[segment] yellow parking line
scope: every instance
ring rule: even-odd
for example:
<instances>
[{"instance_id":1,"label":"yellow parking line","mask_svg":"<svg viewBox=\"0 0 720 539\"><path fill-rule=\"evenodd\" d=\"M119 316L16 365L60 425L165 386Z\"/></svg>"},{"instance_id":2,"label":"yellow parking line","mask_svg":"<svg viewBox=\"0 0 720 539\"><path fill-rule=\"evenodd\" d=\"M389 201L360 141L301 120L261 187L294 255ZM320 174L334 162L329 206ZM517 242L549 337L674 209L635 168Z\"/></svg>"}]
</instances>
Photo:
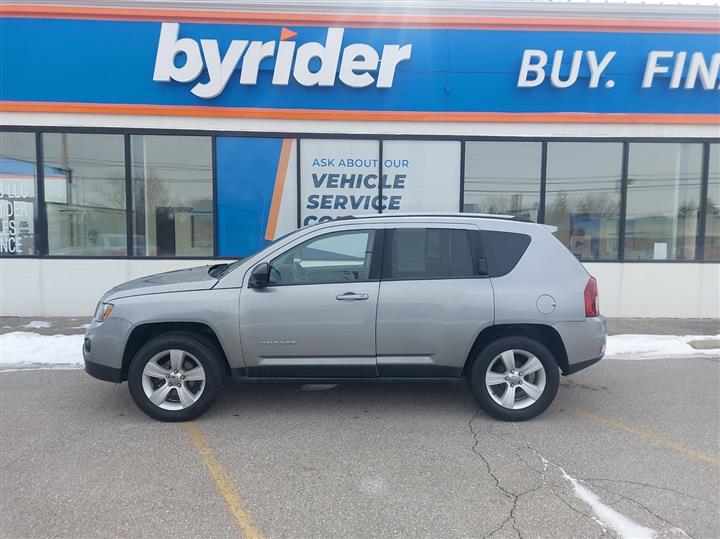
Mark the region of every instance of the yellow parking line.
<instances>
[{"instance_id":1,"label":"yellow parking line","mask_svg":"<svg viewBox=\"0 0 720 539\"><path fill-rule=\"evenodd\" d=\"M263 539L262 533L247 509L235 486L222 465L215 457L212 449L196 424L189 422L184 424L184 428L210 475L215 487L224 499L231 513L237 522L243 534L246 539Z\"/></svg>"},{"instance_id":2,"label":"yellow parking line","mask_svg":"<svg viewBox=\"0 0 720 539\"><path fill-rule=\"evenodd\" d=\"M616 419L602 415L572 404L566 403L560 403L559 407L566 410L575 415L584 419L598 423L604 426L613 428L627 432L637 437L657 444L685 455L696 460L720 467L720 459L684 445L673 440L663 437L652 432L640 429L626 424Z\"/></svg>"}]
</instances>

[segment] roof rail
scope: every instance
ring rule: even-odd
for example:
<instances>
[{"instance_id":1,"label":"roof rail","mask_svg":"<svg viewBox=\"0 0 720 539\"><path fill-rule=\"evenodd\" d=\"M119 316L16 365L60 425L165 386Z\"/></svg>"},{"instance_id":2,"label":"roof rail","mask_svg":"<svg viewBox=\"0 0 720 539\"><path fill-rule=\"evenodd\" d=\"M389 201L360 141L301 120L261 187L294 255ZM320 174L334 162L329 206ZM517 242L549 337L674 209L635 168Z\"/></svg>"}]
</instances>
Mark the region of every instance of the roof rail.
<instances>
[{"instance_id":1,"label":"roof rail","mask_svg":"<svg viewBox=\"0 0 720 539\"><path fill-rule=\"evenodd\" d=\"M399 212L395 213L372 214L366 215L351 215L338 217L334 220L346 220L372 218L384 218L391 217L395 218L406 217L448 217L467 218L490 219L500 219L510 221L533 223L532 219L525 216L506 214L465 213L459 212L456 213L444 212L404 213Z\"/></svg>"}]
</instances>

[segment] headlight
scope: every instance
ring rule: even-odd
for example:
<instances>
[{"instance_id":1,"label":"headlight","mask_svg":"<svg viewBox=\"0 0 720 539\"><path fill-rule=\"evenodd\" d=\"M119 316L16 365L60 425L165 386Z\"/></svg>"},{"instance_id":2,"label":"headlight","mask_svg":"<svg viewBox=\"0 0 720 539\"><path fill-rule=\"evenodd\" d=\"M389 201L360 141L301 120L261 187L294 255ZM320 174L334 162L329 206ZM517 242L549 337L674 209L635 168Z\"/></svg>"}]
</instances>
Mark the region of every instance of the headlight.
<instances>
[{"instance_id":1,"label":"headlight","mask_svg":"<svg viewBox=\"0 0 720 539\"><path fill-rule=\"evenodd\" d=\"M96 320L101 322L106 320L109 317L114 306L110 303L103 303L98 305L98 308L96 312Z\"/></svg>"}]
</instances>

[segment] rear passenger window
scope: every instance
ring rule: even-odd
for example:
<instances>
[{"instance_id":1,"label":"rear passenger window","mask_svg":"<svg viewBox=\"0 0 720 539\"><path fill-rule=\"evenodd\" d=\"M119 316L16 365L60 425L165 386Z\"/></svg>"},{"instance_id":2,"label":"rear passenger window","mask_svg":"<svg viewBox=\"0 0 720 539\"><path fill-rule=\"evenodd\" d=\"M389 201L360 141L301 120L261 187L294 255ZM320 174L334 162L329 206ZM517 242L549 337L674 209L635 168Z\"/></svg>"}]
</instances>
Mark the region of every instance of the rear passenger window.
<instances>
[{"instance_id":1,"label":"rear passenger window","mask_svg":"<svg viewBox=\"0 0 720 539\"><path fill-rule=\"evenodd\" d=\"M459 277L470 277L474 275L473 260L470 244L469 234L468 230L450 229L415 228L395 229L391 231L390 258L386 257L386 269L384 273L385 278L408 279L446 278Z\"/></svg>"},{"instance_id":2,"label":"rear passenger window","mask_svg":"<svg viewBox=\"0 0 720 539\"><path fill-rule=\"evenodd\" d=\"M489 277L496 277L505 275L511 271L517 264L527 249L530 243L530 236L524 234L496 231L489 231L485 230L478 232L487 266Z\"/></svg>"}]
</instances>

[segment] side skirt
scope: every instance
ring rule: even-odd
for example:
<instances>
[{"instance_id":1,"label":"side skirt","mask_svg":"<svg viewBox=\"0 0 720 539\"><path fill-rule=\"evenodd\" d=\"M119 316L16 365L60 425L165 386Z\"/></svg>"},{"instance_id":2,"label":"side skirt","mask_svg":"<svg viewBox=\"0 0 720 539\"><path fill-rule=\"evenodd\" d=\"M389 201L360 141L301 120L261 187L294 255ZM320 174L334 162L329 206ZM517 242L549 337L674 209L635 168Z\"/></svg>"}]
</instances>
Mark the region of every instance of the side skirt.
<instances>
[{"instance_id":1,"label":"side skirt","mask_svg":"<svg viewBox=\"0 0 720 539\"><path fill-rule=\"evenodd\" d=\"M359 383L457 383L465 379L458 377L315 377L247 376L244 369L233 369L232 378L233 382L250 384L281 383L331 383L336 384Z\"/></svg>"}]
</instances>

